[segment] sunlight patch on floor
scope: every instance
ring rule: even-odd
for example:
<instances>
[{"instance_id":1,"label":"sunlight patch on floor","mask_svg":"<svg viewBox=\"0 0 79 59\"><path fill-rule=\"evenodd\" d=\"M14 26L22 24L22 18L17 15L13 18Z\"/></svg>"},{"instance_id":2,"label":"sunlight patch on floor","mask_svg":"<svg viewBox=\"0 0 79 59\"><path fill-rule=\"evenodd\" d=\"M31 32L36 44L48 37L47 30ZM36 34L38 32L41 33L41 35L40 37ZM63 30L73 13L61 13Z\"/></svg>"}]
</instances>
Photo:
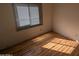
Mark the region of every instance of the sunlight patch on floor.
<instances>
[{"instance_id":1,"label":"sunlight patch on floor","mask_svg":"<svg viewBox=\"0 0 79 59\"><path fill-rule=\"evenodd\" d=\"M53 51L56 51L67 54L71 54L78 45L78 43L76 41L63 39L59 38L53 38L53 40L46 44L41 47L49 49Z\"/></svg>"},{"instance_id":2,"label":"sunlight patch on floor","mask_svg":"<svg viewBox=\"0 0 79 59\"><path fill-rule=\"evenodd\" d=\"M33 39L31 40L34 42L38 42L43 41L43 40L52 38L53 35L50 33L46 34L45 34Z\"/></svg>"}]
</instances>

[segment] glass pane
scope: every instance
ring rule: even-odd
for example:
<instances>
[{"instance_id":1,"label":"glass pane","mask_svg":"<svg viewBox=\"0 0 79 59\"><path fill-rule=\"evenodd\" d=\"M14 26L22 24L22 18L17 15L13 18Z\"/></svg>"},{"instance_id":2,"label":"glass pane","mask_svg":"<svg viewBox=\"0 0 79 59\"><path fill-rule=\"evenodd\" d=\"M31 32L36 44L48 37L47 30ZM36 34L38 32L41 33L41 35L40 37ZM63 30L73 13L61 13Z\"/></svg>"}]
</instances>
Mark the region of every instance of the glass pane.
<instances>
[{"instance_id":1,"label":"glass pane","mask_svg":"<svg viewBox=\"0 0 79 59\"><path fill-rule=\"evenodd\" d=\"M28 10L28 6L24 6L26 5L22 6L16 6L17 10L17 13L19 14L17 14L19 22L19 26L23 26L30 25L29 14Z\"/></svg>"},{"instance_id":2,"label":"glass pane","mask_svg":"<svg viewBox=\"0 0 79 59\"><path fill-rule=\"evenodd\" d=\"M30 5L30 14L31 18L30 16L31 20L31 25L35 25L40 24L39 17L39 10L38 6L34 5Z\"/></svg>"}]
</instances>

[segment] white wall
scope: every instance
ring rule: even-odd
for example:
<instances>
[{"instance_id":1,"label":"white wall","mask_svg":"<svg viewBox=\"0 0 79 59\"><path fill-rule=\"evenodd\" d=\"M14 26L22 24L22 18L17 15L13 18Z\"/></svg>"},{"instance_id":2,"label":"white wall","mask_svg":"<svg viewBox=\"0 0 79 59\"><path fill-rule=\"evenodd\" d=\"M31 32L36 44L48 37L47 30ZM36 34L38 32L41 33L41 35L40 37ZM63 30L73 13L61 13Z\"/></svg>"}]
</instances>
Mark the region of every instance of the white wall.
<instances>
[{"instance_id":1,"label":"white wall","mask_svg":"<svg viewBox=\"0 0 79 59\"><path fill-rule=\"evenodd\" d=\"M79 40L79 4L52 4L52 30L63 35L64 36L72 39Z\"/></svg>"},{"instance_id":2,"label":"white wall","mask_svg":"<svg viewBox=\"0 0 79 59\"><path fill-rule=\"evenodd\" d=\"M43 25L28 29L20 31L17 32L16 29L15 19L13 15L13 13L12 4L0 4L0 49L3 49L11 46L21 42L25 40L30 39L41 34L45 33L52 30L50 29L52 28L51 25L51 5L49 4L44 4L42 5L43 9L42 12L43 10Z\"/></svg>"}]
</instances>

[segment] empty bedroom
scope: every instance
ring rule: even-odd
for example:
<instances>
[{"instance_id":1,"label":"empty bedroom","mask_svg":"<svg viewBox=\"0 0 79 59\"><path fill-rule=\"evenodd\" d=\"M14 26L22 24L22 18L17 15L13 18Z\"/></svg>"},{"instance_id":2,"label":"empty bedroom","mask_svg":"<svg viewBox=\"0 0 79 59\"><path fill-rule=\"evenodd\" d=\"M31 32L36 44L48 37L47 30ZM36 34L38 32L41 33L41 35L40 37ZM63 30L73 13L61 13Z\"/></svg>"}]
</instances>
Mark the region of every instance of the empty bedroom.
<instances>
[{"instance_id":1,"label":"empty bedroom","mask_svg":"<svg viewBox=\"0 0 79 59\"><path fill-rule=\"evenodd\" d=\"M79 3L0 3L0 55L2 55L7 56L5 55L14 56L79 56L79 31L78 33L79 29Z\"/></svg>"}]
</instances>

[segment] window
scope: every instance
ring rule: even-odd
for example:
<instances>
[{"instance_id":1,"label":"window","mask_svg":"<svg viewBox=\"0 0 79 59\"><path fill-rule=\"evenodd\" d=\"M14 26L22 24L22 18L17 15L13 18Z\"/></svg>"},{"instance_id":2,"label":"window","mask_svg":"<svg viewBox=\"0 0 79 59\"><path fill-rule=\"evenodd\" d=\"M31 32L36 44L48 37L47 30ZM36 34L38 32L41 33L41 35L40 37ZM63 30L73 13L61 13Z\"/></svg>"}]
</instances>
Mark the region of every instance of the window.
<instances>
[{"instance_id":1,"label":"window","mask_svg":"<svg viewBox=\"0 0 79 59\"><path fill-rule=\"evenodd\" d=\"M16 26L17 24L17 29L20 30L25 29L39 25L42 25L42 10L41 12L42 8L41 10L41 4L21 4L17 3L19 4L14 4L15 15L16 17L16 24L17 22Z\"/></svg>"}]
</instances>

